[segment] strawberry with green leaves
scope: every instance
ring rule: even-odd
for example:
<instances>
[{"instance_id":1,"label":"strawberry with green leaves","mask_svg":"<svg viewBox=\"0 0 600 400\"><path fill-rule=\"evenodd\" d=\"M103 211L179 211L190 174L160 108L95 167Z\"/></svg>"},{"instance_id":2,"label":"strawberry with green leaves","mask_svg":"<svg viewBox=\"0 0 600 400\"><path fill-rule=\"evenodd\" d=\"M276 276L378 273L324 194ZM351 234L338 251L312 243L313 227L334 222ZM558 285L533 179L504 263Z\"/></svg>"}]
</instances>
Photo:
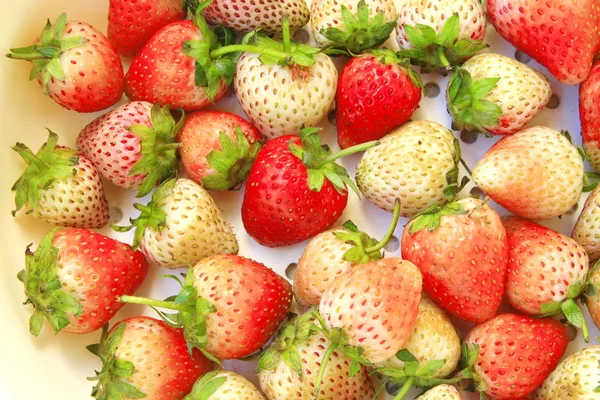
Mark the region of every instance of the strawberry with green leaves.
<instances>
[{"instance_id":1,"label":"strawberry with green leaves","mask_svg":"<svg viewBox=\"0 0 600 400\"><path fill-rule=\"evenodd\" d=\"M600 241L597 239L600 238L600 187L597 186L589 195L585 201L583 208L573 228L571 236L575 241L581 245L589 257L591 263L600 259Z\"/></svg>"},{"instance_id":2,"label":"strawberry with green leaves","mask_svg":"<svg viewBox=\"0 0 600 400\"><path fill-rule=\"evenodd\" d=\"M58 145L58 136L50 130L47 142L35 154L22 143L17 143L13 148L23 159L28 166L12 188L15 193L15 210L12 212L13 216L24 207L39 219L54 225L88 229L101 228L109 222L109 212L104 190L99 174L91 161L74 150Z\"/></svg>"},{"instance_id":3,"label":"strawberry with green leaves","mask_svg":"<svg viewBox=\"0 0 600 400\"><path fill-rule=\"evenodd\" d=\"M191 392L182 400L265 400L265 398L252 383L242 376L232 371L220 370L216 370L208 373L200 378L195 384Z\"/></svg>"},{"instance_id":4,"label":"strawberry with green leaves","mask_svg":"<svg viewBox=\"0 0 600 400\"><path fill-rule=\"evenodd\" d=\"M587 280L584 286L584 294L583 301L588 308L591 317L595 325L600 329L600 263L596 263L591 269L588 275Z\"/></svg>"},{"instance_id":5,"label":"strawberry with green leaves","mask_svg":"<svg viewBox=\"0 0 600 400\"><path fill-rule=\"evenodd\" d=\"M579 111L581 127L582 141L589 164L596 171L600 171L600 89L600 62L596 62L592 68L590 74L586 80L582 82L579 88Z\"/></svg>"}]
</instances>

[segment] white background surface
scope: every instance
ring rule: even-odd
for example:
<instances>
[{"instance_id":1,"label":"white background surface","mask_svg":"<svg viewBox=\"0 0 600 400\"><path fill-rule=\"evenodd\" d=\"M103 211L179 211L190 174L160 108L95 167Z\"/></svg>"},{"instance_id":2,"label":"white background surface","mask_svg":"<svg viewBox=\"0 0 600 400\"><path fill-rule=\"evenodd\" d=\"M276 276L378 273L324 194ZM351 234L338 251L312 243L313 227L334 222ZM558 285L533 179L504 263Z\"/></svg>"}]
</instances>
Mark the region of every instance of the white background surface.
<instances>
[{"instance_id":1,"label":"white background surface","mask_svg":"<svg viewBox=\"0 0 600 400\"><path fill-rule=\"evenodd\" d=\"M53 334L47 325L38 339L28 333L29 309L21 305L24 300L22 285L16 278L17 272L24 267L24 248L30 243L36 243L52 227L27 215L20 215L14 219L9 215L14 203L10 187L22 172L24 165L20 157L8 147L20 140L36 151L47 137L46 126L61 135L61 144L73 146L78 132L97 115L85 115L65 110L43 95L36 82L28 82L30 64L1 58L0 63L0 127L0 216L2 261L0 265L0 306L2 310L0 328L0 400L71 400L88 398L92 384L84 379L100 367L99 360L85 349L86 345L98 342L99 332L87 335ZM0 50L6 53L9 48L29 45L41 31L48 16L53 22L61 12L67 12L70 19L86 21L102 31L106 32L108 0L19 0L3 0L0 6L3 33L0 37ZM287 266L297 261L305 244L276 249L262 248L245 234L240 216L241 191L214 195L232 225L240 241L240 255L259 260L283 275ZM553 89L562 102L556 110L544 109L529 125L546 125L558 130L569 129L575 141L580 142L577 95L577 87L558 84L555 79L550 78ZM350 194L349 204L339 223L351 218L361 229L379 239L386 230L391 215ZM447 79L425 74L423 82L439 82L442 93L435 98L424 97L413 119L431 119L450 127L444 96ZM176 288L167 281L156 278L163 270L152 266L147 279L137 294L161 298L175 293ZM123 224L133 212L133 194L105 184L110 205L123 211ZM469 145L461 142L464 158L472 167L496 140L479 137L475 144ZM487 40L492 50L514 57L514 49L505 42L489 27ZM583 203L583 197L575 213L544 224L569 234ZM152 311L128 304L112 322L116 322L125 317L142 313L154 316ZM216 108L242 113L233 95L217 103ZM321 124L326 141L336 148L334 127L325 119ZM255 368L251 362L226 363L229 368L248 375ZM132 234L118 234L106 228L99 232L130 243ZM352 173L359 156L353 156L341 161ZM569 345L568 354L581 347L583 342L579 334L577 339ZM600 334L588 317L593 342ZM528 65L548 75L547 71L534 61ZM401 220L395 236L400 237L405 220ZM389 251L388 256L400 256L399 251ZM468 330L468 325L459 323L462 332ZM414 399L415 390L406 399ZM468 194L471 184L462 193ZM502 214L507 212L495 206Z\"/></svg>"}]
</instances>

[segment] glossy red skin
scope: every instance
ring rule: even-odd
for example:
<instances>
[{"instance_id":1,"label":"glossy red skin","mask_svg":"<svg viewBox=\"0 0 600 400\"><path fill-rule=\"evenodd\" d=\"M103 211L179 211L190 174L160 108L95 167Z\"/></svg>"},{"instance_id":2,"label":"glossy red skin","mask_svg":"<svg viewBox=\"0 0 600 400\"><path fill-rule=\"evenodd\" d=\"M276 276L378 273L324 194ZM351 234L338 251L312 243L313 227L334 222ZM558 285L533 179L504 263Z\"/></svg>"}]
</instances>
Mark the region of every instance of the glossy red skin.
<instances>
[{"instance_id":1,"label":"glossy red skin","mask_svg":"<svg viewBox=\"0 0 600 400\"><path fill-rule=\"evenodd\" d=\"M80 334L89 333L101 328L104 324L110 320L125 303L119 302L117 298L124 295L133 295L145 278L148 270L148 264L141 252L132 250L130 246L94 232L84 229L68 229L57 233L54 237L53 245L58 248L57 267L57 272L64 289L72 293L80 302L83 308L82 314L78 317L71 318L71 323L62 331Z\"/></svg>"},{"instance_id":2,"label":"glossy red skin","mask_svg":"<svg viewBox=\"0 0 600 400\"><path fill-rule=\"evenodd\" d=\"M466 344L479 344L479 354L475 361L475 371L489 387L484 393L492 400L507 400L522 399L535 390L558 364L568 345L568 335L565 326L553 319L540 319L508 313L500 315L482 324L475 326L465 338Z\"/></svg>"},{"instance_id":3,"label":"glossy red skin","mask_svg":"<svg viewBox=\"0 0 600 400\"><path fill-rule=\"evenodd\" d=\"M583 144L591 166L597 171L600 171L600 62L597 62L593 67L587 79L580 85L579 94L579 107Z\"/></svg>"},{"instance_id":4,"label":"glossy red skin","mask_svg":"<svg viewBox=\"0 0 600 400\"><path fill-rule=\"evenodd\" d=\"M199 378L213 369L213 363L204 356L198 349L194 349L191 357L182 330L170 327L161 320L143 316L127 318L121 322L127 325L117 351L118 358L133 362L135 373L129 379L131 384L147 395L143 399L154 400L181 400L190 393L195 383ZM143 352L146 357L131 359L126 356L130 353L139 354ZM111 330L112 332L120 324L115 324ZM151 369L145 368L152 365Z\"/></svg>"},{"instance_id":5,"label":"glossy red skin","mask_svg":"<svg viewBox=\"0 0 600 400\"><path fill-rule=\"evenodd\" d=\"M259 153L249 176L242 206L242 220L245 228L249 235L262 245L270 247L286 246L309 239L331 227L340 217L347 204L348 191L338 192L327 178L320 192L309 190L306 168L300 159L293 155L288 149L288 144L291 140L295 145L302 146L299 136L287 135L269 141Z\"/></svg>"},{"instance_id":6,"label":"glossy red skin","mask_svg":"<svg viewBox=\"0 0 600 400\"><path fill-rule=\"evenodd\" d=\"M137 0L110 0L109 7L107 36L119 54L128 57L132 57L136 55L150 38L160 29L171 22L185 19L186 13L182 5L182 0L155 0L151 1Z\"/></svg>"},{"instance_id":7,"label":"glossy red skin","mask_svg":"<svg viewBox=\"0 0 600 400\"><path fill-rule=\"evenodd\" d=\"M338 143L343 148L379 139L408 120L417 108L421 99L421 89L413 83L403 67L393 64L386 65L382 63L374 56L360 56L352 59L343 69L339 79L336 96Z\"/></svg>"},{"instance_id":8,"label":"glossy red skin","mask_svg":"<svg viewBox=\"0 0 600 400\"><path fill-rule=\"evenodd\" d=\"M576 84L582 81L588 76L595 55L600 49L600 10L596 0L530 0L526 2L511 0L487 0L488 18L500 35L519 50L527 54L545 66L559 81L569 84Z\"/></svg>"}]
</instances>

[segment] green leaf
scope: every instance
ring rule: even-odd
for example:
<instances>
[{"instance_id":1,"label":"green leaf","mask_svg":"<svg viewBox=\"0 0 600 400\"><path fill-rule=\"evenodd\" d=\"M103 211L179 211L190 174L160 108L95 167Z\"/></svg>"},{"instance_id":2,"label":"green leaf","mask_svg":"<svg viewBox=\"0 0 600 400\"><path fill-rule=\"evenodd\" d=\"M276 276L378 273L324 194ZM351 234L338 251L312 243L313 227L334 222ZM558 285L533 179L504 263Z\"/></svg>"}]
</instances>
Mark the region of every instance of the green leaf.
<instances>
[{"instance_id":1,"label":"green leaf","mask_svg":"<svg viewBox=\"0 0 600 400\"><path fill-rule=\"evenodd\" d=\"M578 328L582 328L585 323L584 317L579 307L575 301L571 299L567 299L560 304L560 308L567 319L572 325Z\"/></svg>"},{"instance_id":2,"label":"green leaf","mask_svg":"<svg viewBox=\"0 0 600 400\"><path fill-rule=\"evenodd\" d=\"M455 44L458 38L460 31L460 24L459 15L455 12L446 22L442 28L437 38L437 44L444 47L450 47Z\"/></svg>"},{"instance_id":3,"label":"green leaf","mask_svg":"<svg viewBox=\"0 0 600 400\"><path fill-rule=\"evenodd\" d=\"M195 384L190 394L183 399L186 400L207 400L217 392L223 385L227 381L227 376L215 377L218 371L214 371L204 376L199 380Z\"/></svg>"}]
</instances>

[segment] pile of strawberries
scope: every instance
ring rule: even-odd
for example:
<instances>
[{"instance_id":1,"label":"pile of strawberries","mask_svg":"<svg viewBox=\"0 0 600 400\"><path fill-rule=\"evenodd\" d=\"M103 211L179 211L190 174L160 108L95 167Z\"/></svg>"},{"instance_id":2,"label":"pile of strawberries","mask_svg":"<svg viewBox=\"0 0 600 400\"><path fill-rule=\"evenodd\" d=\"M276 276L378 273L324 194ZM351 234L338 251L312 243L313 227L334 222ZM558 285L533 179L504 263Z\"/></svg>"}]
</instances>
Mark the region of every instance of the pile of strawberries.
<instances>
[{"instance_id":1,"label":"pile of strawberries","mask_svg":"<svg viewBox=\"0 0 600 400\"><path fill-rule=\"evenodd\" d=\"M398 10L392 0L313 0L309 8L303 0L253 1L110 0L108 37L85 22L68 21L65 14L46 26L32 46L12 49L9 58L32 62L31 79L37 79L46 95L67 109L82 113L106 110L126 95L131 101L106 113L81 129L75 150L61 145L54 131L36 153L20 142L13 147L27 166L13 188L16 208L57 226L40 241L35 251L27 247L25 267L19 274L32 313L29 329L36 337L46 323L56 332L83 334L102 329L101 341L87 348L101 359L92 394L97 399L199 400L214 399L371 399L386 388L401 400L413 386L426 390L421 400L461 399L458 388L469 388L490 399L600 399L600 345L591 345L561 361L569 343L568 327L579 329L587 342L591 341L585 314L600 326L600 228L600 190L597 173L584 171L585 160L600 173L600 63L592 64L600 49L600 6L596 0L487 0L487 16L502 37L540 63L563 84L580 84L580 112L584 149L573 146L569 133L528 124L551 99L552 89L545 75L505 55L485 53L486 11L478 0L409 0ZM238 240L210 192L244 189L241 215L246 233L266 249L308 241L291 283L261 263L238 255ZM91 231L110 223L104 182L138 192L137 217L114 231L135 231L131 246ZM419 72L451 75L446 92L447 108L453 120L452 129L431 121L411 121L424 90ZM381 241L363 232L351 221L337 226L351 191L391 214L390 226ZM148 273L149 263L187 273L163 277L177 282L182 289L164 300L133 296ZM454 131L503 136L471 170L463 160ZM568 212L591 190L570 238L532 221L554 219ZM316 126L335 103L339 152L323 144ZM260 390L244 377L223 368L222 360L256 358ZM148 305L156 311L157 319L143 316L107 323L125 303ZM229 112L200 110L219 101L232 88L249 121ZM400 217L410 218L401 237L402 258L385 256L383 250L394 234ZM290 34L310 21L318 48L292 41ZM361 153L354 179L336 160L354 153ZM470 178L485 195L484 199L459 195ZM458 319L475 325L463 339L452 323ZM500 217L487 203L491 199L515 215ZM400 52L382 47L394 30ZM348 59L339 75L331 57ZM125 75L120 56L134 58ZM515 313L497 313L503 299ZM461 162L470 177L460 175Z\"/></svg>"}]
</instances>

